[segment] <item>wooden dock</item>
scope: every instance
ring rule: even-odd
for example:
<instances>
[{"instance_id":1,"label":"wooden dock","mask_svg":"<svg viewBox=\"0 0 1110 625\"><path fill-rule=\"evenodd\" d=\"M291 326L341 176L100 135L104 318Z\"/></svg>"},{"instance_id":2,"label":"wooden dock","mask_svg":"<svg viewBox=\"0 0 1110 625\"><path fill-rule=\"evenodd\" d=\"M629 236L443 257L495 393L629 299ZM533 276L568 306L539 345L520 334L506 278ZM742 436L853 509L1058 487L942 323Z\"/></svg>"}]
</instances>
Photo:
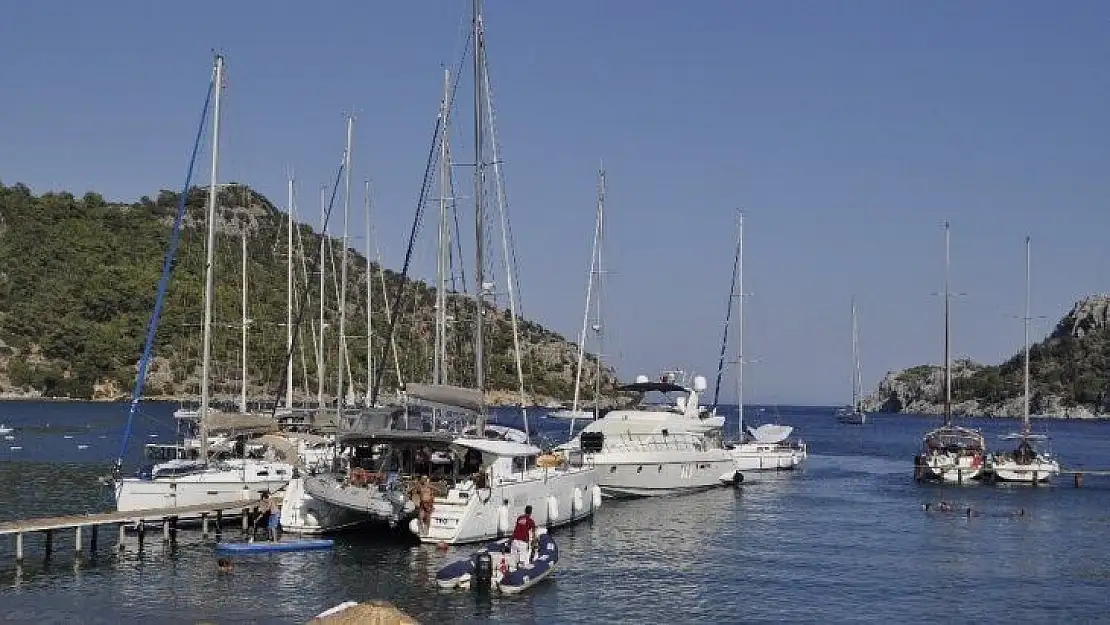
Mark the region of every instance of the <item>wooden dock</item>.
<instances>
[{"instance_id":1,"label":"wooden dock","mask_svg":"<svg viewBox=\"0 0 1110 625\"><path fill-rule=\"evenodd\" d=\"M99 525L117 525L120 536L119 549L124 550L123 536L128 526L134 526L137 531L140 549L144 541L146 524L153 522L162 524L164 542L176 543L177 520L181 517L200 517L203 536L208 536L210 522L214 521L218 532L223 522L224 513L231 511L242 515L243 530L247 529L249 511L260 503L258 499L246 499L223 503L213 503L178 507L149 509L121 512L112 512L17 520L0 523L0 535L14 535L16 563L24 560L24 534L40 532L44 533L46 557L50 557L53 544L53 532L60 530L74 529L76 554L80 554L83 549L83 530L88 528L90 532L89 550L96 551Z\"/></svg>"}]
</instances>

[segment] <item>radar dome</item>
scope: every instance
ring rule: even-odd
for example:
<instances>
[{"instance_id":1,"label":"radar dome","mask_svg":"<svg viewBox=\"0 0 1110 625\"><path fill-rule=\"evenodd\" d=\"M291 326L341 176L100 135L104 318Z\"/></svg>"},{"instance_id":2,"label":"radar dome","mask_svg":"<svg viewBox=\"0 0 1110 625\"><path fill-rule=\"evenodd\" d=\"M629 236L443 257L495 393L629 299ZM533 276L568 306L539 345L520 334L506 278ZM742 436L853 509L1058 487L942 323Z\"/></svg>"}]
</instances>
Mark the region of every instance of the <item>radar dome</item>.
<instances>
[{"instance_id":1,"label":"radar dome","mask_svg":"<svg viewBox=\"0 0 1110 625\"><path fill-rule=\"evenodd\" d=\"M707 379L703 376L695 376L693 383L693 389L698 392L701 392L707 389Z\"/></svg>"},{"instance_id":2,"label":"radar dome","mask_svg":"<svg viewBox=\"0 0 1110 625\"><path fill-rule=\"evenodd\" d=\"M640 384L644 384L649 382L649 380L648 376L644 375L638 375L635 379L635 383Z\"/></svg>"}]
</instances>

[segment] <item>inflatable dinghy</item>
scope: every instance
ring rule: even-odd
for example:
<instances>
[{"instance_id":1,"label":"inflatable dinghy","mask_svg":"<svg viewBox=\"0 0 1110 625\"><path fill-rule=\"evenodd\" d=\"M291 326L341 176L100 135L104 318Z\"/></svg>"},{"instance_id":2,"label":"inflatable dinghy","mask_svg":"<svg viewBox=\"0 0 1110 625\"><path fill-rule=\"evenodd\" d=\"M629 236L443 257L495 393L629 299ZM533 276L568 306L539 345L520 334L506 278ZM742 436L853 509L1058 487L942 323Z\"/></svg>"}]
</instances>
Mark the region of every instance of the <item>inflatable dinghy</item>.
<instances>
[{"instance_id":1,"label":"inflatable dinghy","mask_svg":"<svg viewBox=\"0 0 1110 625\"><path fill-rule=\"evenodd\" d=\"M545 530L539 530L536 548L531 552L529 565L514 568L509 550L510 539L504 539L489 543L467 558L452 563L439 570L436 575L437 585L441 588L454 588L497 589L506 594L517 594L535 585L552 573L559 559L558 546Z\"/></svg>"},{"instance_id":2,"label":"inflatable dinghy","mask_svg":"<svg viewBox=\"0 0 1110 625\"><path fill-rule=\"evenodd\" d=\"M309 551L329 549L333 546L334 541L330 539L314 539L310 540L282 541L278 542L265 541L261 542L236 542L232 543L224 542L218 543L217 550L221 552L246 553L265 552L280 552Z\"/></svg>"}]
</instances>

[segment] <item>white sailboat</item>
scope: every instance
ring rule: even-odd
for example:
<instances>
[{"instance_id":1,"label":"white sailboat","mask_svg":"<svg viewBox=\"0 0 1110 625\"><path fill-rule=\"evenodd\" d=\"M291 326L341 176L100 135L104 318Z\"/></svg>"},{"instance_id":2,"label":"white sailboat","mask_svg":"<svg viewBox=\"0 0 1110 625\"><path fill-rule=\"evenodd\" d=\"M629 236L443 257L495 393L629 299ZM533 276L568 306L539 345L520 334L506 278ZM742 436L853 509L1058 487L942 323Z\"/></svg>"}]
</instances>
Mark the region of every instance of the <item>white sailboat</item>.
<instances>
[{"instance_id":1,"label":"white sailboat","mask_svg":"<svg viewBox=\"0 0 1110 625\"><path fill-rule=\"evenodd\" d=\"M264 429L266 424L244 422L228 418L240 415L216 415L210 411L209 392L216 204L217 200L220 106L223 81L224 57L216 54L213 83L215 91L212 131L212 154L206 226L207 230L201 393L199 416L199 434L200 455L196 460L176 459L154 466L149 475L115 479L114 488L117 510L122 512L145 509L182 507L203 504L228 502L256 498L262 493L283 488L292 476L292 466L286 463L240 457L217 462L209 458L209 430L255 430L260 424Z\"/></svg>"},{"instance_id":2,"label":"white sailboat","mask_svg":"<svg viewBox=\"0 0 1110 625\"><path fill-rule=\"evenodd\" d=\"M1036 484L1049 481L1052 477L1060 472L1059 462L1046 451L1038 449L1038 445L1047 440L1047 436L1032 432L1030 420L1030 356L1029 335L1031 284L1031 267L1030 238L1026 237L1026 284L1024 320L1024 389L1022 426L1020 432L1004 436L1003 440L1019 441L1015 450L1005 453L996 453L990 456L990 468L993 478L1000 481Z\"/></svg>"},{"instance_id":3,"label":"white sailboat","mask_svg":"<svg viewBox=\"0 0 1110 625\"><path fill-rule=\"evenodd\" d=\"M861 380L861 374L858 341L858 329L855 298L853 296L851 305L852 325L853 380L852 385L852 402L850 407L842 408L838 413L837 418L838 422L848 424L866 424L867 414L860 408Z\"/></svg>"},{"instance_id":4,"label":"white sailboat","mask_svg":"<svg viewBox=\"0 0 1110 625\"><path fill-rule=\"evenodd\" d=\"M727 444L736 469L741 472L789 470L797 468L806 460L808 454L806 442L790 438L794 427L780 424L764 424L756 428L745 428L744 421L744 325L743 257L744 216L742 211L739 215L739 233L735 260L736 272L735 294L737 301L737 366L738 440Z\"/></svg>"},{"instance_id":5,"label":"white sailboat","mask_svg":"<svg viewBox=\"0 0 1110 625\"><path fill-rule=\"evenodd\" d=\"M599 417L600 388L603 371L601 339L602 334L600 283L597 297L593 297L595 275L599 284L601 280L602 247L604 222L605 174L603 170L599 172L597 207L589 273L582 324L579 340L573 401L570 409L557 410L548 414L548 418L567 419L571 420L569 434L574 435L575 422L579 419L592 419ZM579 403L588 329L592 329L598 335L599 343L595 383L594 410L579 409ZM589 320L591 302L595 307L595 320L591 327Z\"/></svg>"},{"instance_id":6,"label":"white sailboat","mask_svg":"<svg viewBox=\"0 0 1110 625\"><path fill-rule=\"evenodd\" d=\"M979 430L955 425L953 421L951 399L950 312L950 293L949 280L950 258L950 230L947 221L944 225L945 231L944 337L944 378L945 394L943 422L941 426L926 433L923 440L922 451L915 459L915 480L936 480L949 483L962 483L979 477L983 467L986 445L984 437Z\"/></svg>"},{"instance_id":7,"label":"white sailboat","mask_svg":"<svg viewBox=\"0 0 1110 625\"><path fill-rule=\"evenodd\" d=\"M476 408L476 433L453 439L450 448L472 459L476 471L446 486L444 495L436 497L426 525L414 518L409 526L422 542L455 544L476 542L506 535L512 530L511 522L530 505L537 525L552 527L575 522L591 516L601 501L596 470L590 466L563 461L552 455L541 456L541 450L528 442L514 442L501 435L495 440L485 437L486 424L483 314L477 314L474 323L475 353L475 386L469 398L456 387L408 385L408 397L417 400L423 399ZM473 0L473 29L475 156L474 162L475 240L475 308L480 312L486 308L485 294L492 285L486 283L484 243L485 184L489 163L493 167L504 259L517 374L525 436L528 437L528 421L524 398L523 373L517 329L516 299L506 223L504 190L493 118L492 96L486 62L485 34L481 0ZM486 139L490 142L491 152L489 161L483 152Z\"/></svg>"}]
</instances>

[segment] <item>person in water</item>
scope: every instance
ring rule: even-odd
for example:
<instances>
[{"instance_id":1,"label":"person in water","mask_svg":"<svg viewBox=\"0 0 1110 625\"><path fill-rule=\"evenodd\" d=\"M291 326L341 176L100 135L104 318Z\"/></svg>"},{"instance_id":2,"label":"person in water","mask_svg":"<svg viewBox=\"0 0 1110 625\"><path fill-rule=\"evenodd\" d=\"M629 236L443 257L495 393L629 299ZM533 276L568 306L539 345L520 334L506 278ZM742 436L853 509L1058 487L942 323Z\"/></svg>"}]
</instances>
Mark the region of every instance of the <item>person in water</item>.
<instances>
[{"instance_id":1,"label":"person in water","mask_svg":"<svg viewBox=\"0 0 1110 625\"><path fill-rule=\"evenodd\" d=\"M230 559L225 557L222 557L217 560L218 571L224 573L232 571L232 563Z\"/></svg>"},{"instance_id":2,"label":"person in water","mask_svg":"<svg viewBox=\"0 0 1110 625\"><path fill-rule=\"evenodd\" d=\"M523 514L517 518L511 539L511 558L518 568L529 564L529 555L531 544L535 539L536 525L531 516L533 506L527 505Z\"/></svg>"}]
</instances>

